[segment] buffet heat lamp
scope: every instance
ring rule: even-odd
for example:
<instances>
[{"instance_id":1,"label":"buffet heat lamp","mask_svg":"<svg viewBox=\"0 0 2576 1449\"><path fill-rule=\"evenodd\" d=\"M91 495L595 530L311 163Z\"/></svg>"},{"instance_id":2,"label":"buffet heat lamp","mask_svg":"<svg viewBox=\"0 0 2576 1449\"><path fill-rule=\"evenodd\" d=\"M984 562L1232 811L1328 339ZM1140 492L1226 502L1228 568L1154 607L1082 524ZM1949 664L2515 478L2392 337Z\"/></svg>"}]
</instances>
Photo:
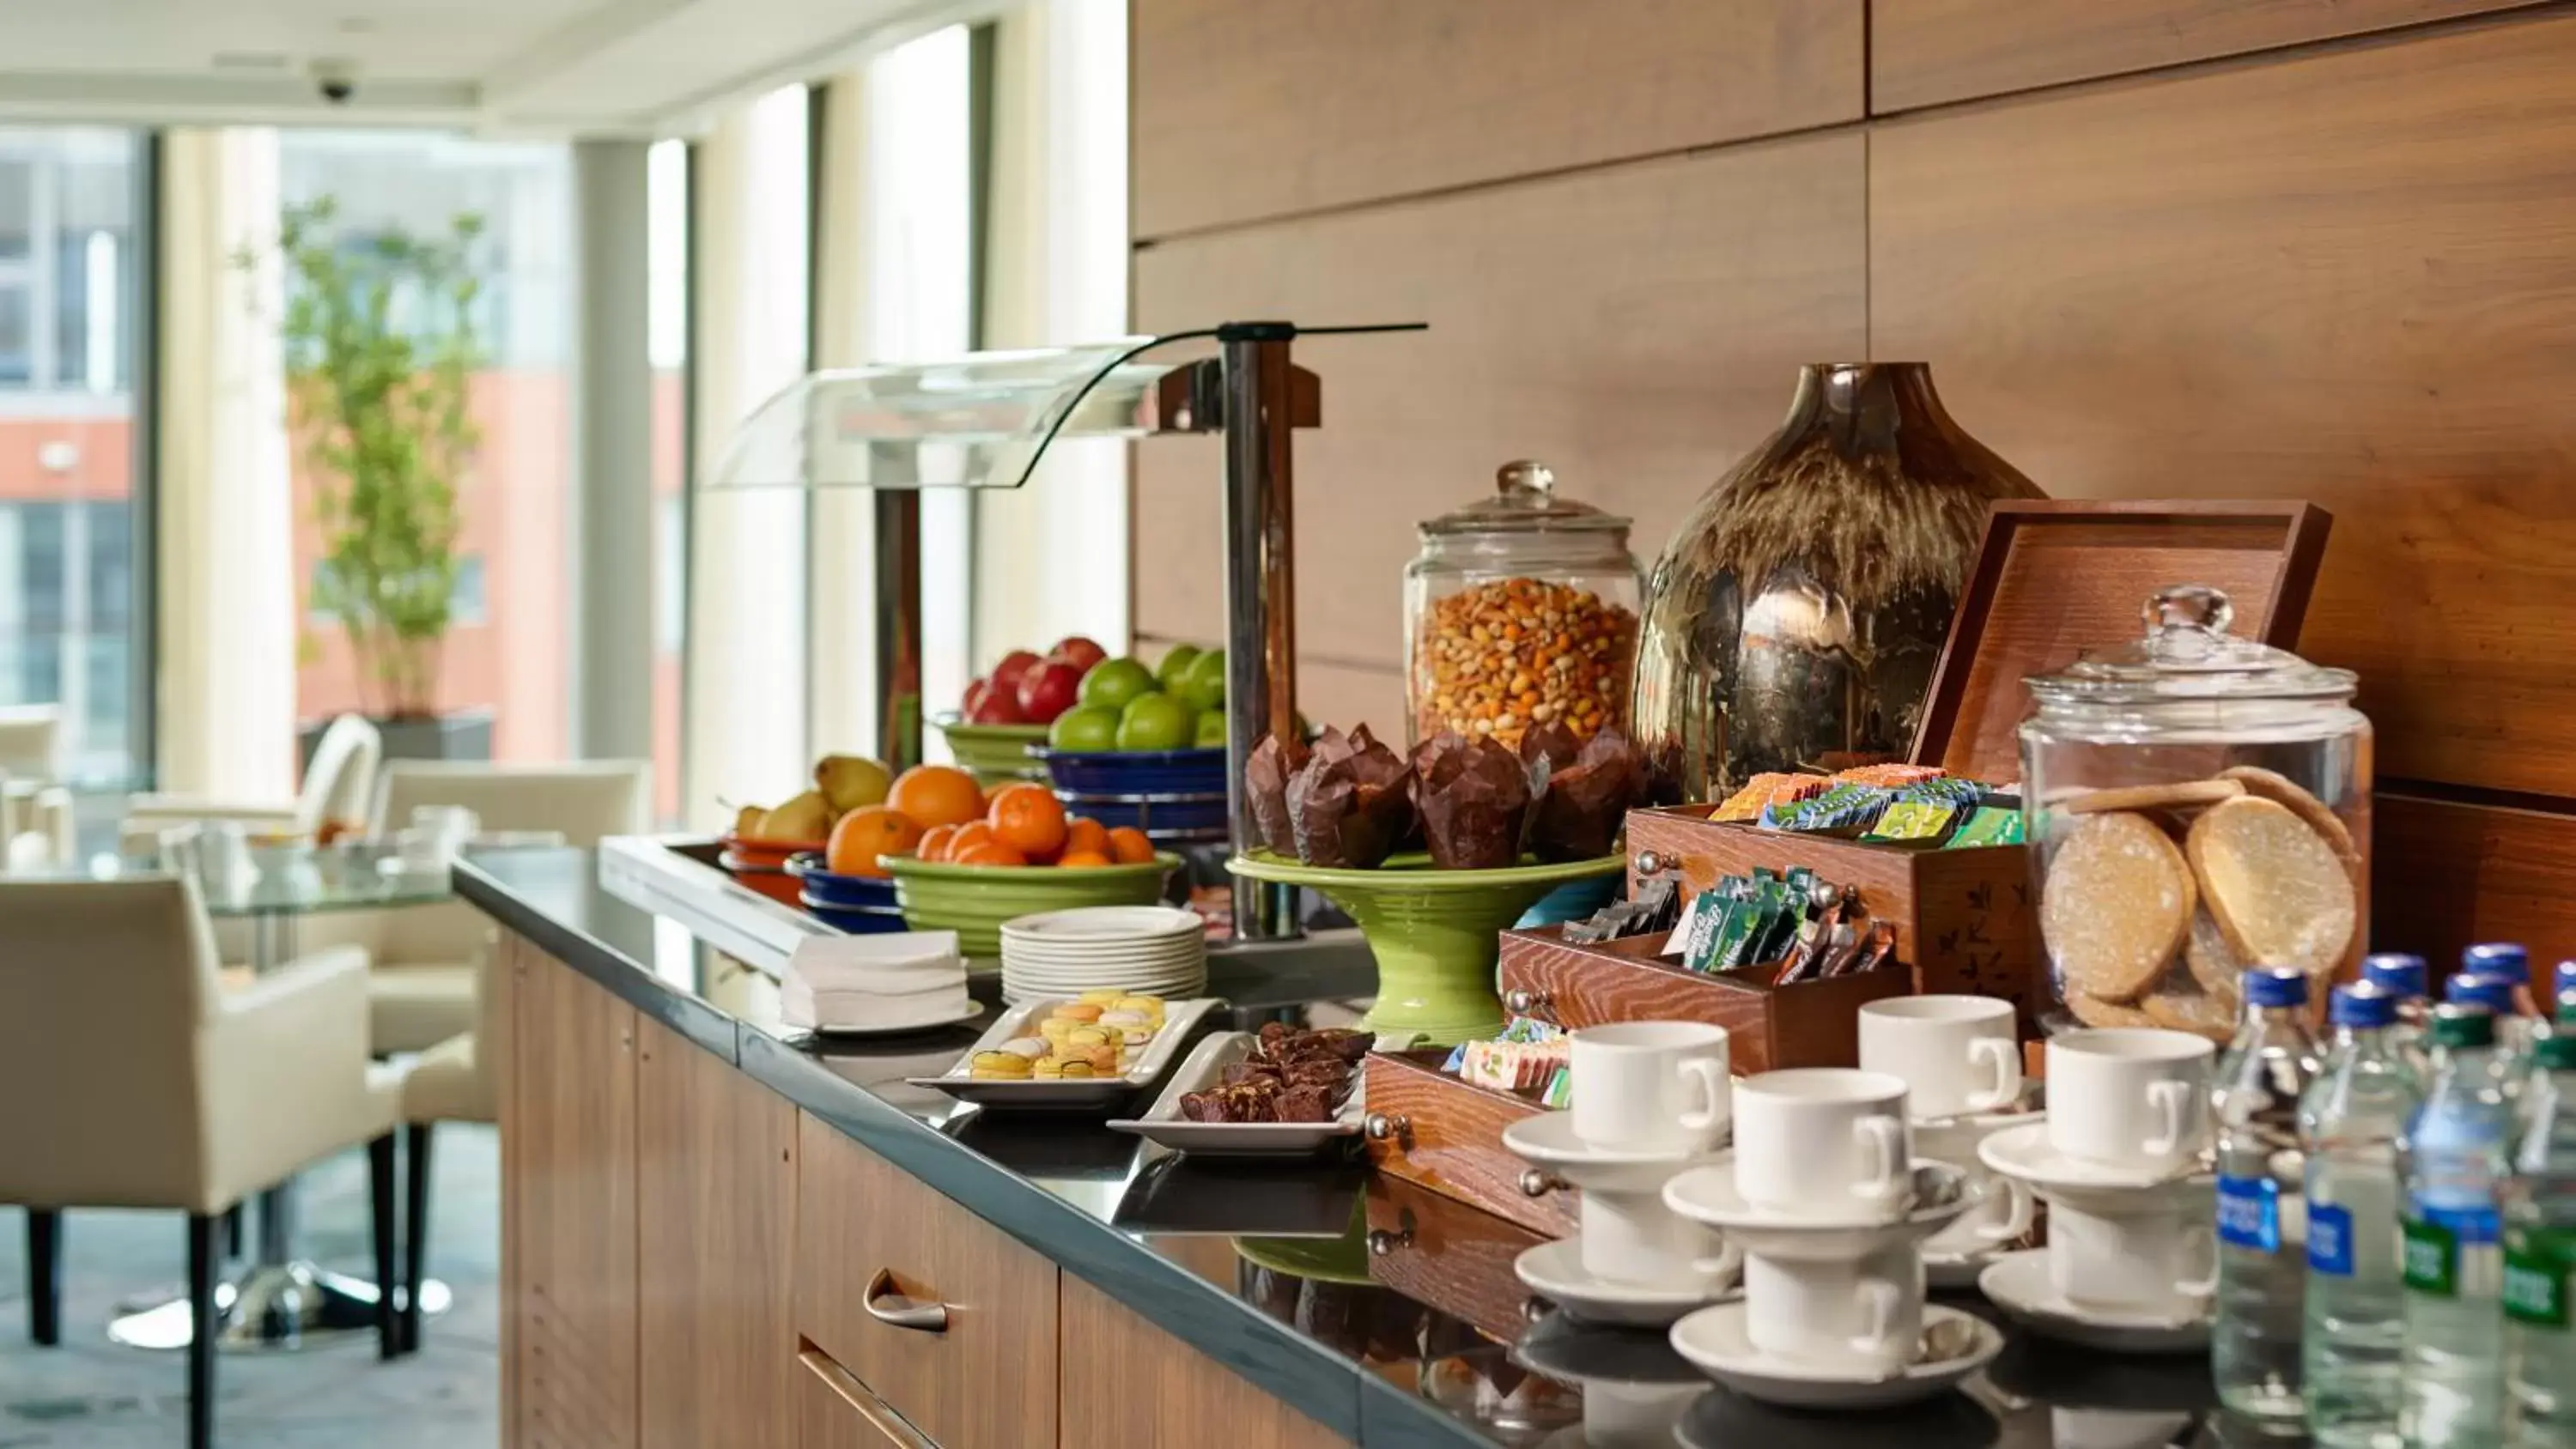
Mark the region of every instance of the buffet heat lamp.
<instances>
[{"instance_id":1,"label":"buffet heat lamp","mask_svg":"<svg viewBox=\"0 0 2576 1449\"><path fill-rule=\"evenodd\" d=\"M1059 438L1136 438L1167 434L1225 434L1223 516L1227 629L1228 802L1232 841L1238 853L1259 843L1242 785L1244 762L1262 734L1294 730L1293 429L1320 423L1320 387L1314 374L1291 363L1292 344L1301 336L1422 330L1423 323L1312 327L1281 321L1255 321L1071 348L979 353L935 363L873 366L812 373L763 402L733 437L707 489L862 489L875 491L875 582L878 606L873 661L880 751L900 767L921 758L921 591L919 489L1016 488L1028 482L1045 450ZM1278 939L1299 934L1292 888L1236 879L1233 918L1239 939ZM1148 351L1189 342L1213 342L1217 355L1178 362L1139 361Z\"/></svg>"}]
</instances>

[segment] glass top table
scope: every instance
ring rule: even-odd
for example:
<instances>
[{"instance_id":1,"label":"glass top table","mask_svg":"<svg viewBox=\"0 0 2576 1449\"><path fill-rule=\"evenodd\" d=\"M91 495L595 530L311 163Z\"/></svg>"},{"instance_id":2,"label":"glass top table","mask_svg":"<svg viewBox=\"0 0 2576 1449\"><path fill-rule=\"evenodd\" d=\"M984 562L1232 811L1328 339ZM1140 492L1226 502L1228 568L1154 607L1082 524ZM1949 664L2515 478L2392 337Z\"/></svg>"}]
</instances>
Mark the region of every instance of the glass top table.
<instances>
[{"instance_id":1,"label":"glass top table","mask_svg":"<svg viewBox=\"0 0 2576 1449\"><path fill-rule=\"evenodd\" d=\"M194 870L209 917L249 922L251 973L262 977L298 959L296 923L305 918L333 913L429 906L455 899L449 871L385 870L377 862L387 854L374 848L324 848L283 852L255 849L229 869ZM233 1351L290 1349L372 1329L379 1285L327 1270L299 1255L296 1179L292 1178L258 1195L258 1232L252 1261L215 1287L217 1346ZM127 1346L164 1350L186 1347L193 1329L184 1292L151 1292L121 1306L109 1325L109 1338ZM104 880L179 873L161 861L101 856L86 867L47 873L56 879ZM443 1283L423 1281L421 1293L423 1315L443 1313L452 1295Z\"/></svg>"}]
</instances>

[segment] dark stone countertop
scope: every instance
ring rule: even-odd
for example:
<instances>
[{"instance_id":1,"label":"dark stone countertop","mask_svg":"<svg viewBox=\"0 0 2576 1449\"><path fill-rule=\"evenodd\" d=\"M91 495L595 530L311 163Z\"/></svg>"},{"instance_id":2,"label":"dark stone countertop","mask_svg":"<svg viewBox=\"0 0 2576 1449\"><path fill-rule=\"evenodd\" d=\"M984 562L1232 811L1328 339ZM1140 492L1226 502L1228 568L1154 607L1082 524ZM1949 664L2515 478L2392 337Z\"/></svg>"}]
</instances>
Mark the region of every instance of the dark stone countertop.
<instances>
[{"instance_id":1,"label":"dark stone countertop","mask_svg":"<svg viewBox=\"0 0 2576 1449\"><path fill-rule=\"evenodd\" d=\"M1357 1161L1263 1166L1194 1162L1084 1118L982 1112L902 1080L943 1071L990 1020L906 1036L823 1042L779 1022L775 980L704 945L683 923L642 910L602 888L592 852L560 849L480 852L455 868L459 893L502 924L1146 1318L1345 1436L1369 1446L1619 1445L1669 1442L1778 1449L1975 1449L1989 1445L2157 1446L2213 1442L2222 1431L2203 1356L2123 1357L2009 1335L2005 1354L1966 1390L1908 1409L1840 1415L1774 1409L1712 1387L1655 1333L1591 1328L1551 1312L1504 1344L1463 1321L1461 1303L1526 1297L1508 1277L1509 1251L1451 1251L1451 1262L1486 1265L1448 1290L1416 1297L1373 1277L1364 1216L1371 1174ZM1370 981L1224 973L1213 965L1209 993L1231 1002L1230 1026L1334 1013ZM1445 1201L1442 1228L1453 1247L1480 1234L1515 1245L1526 1233ZM1687 1399L1675 1430L1612 1430L1611 1419L1669 1415ZM1943 1300L1993 1316L1975 1295ZM1588 1438L1583 1399L1594 1397Z\"/></svg>"}]
</instances>

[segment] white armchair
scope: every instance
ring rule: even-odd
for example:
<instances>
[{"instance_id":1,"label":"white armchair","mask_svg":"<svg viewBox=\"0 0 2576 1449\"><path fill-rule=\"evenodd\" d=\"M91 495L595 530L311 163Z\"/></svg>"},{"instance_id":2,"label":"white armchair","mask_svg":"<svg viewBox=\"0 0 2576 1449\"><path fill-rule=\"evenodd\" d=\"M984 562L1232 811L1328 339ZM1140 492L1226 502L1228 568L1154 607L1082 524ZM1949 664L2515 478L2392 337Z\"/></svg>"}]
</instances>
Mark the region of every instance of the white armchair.
<instances>
[{"instance_id":1,"label":"white armchair","mask_svg":"<svg viewBox=\"0 0 2576 1449\"><path fill-rule=\"evenodd\" d=\"M221 988L211 930L193 880L141 877L91 882L0 882L0 1074L0 1201L27 1208L32 1331L38 1344L58 1343L62 1209L85 1207L165 1208L186 1212L192 1340L188 1355L190 1446L210 1446L214 1402L216 1225L226 1210L317 1160L363 1142L370 1152L378 1281L393 1281L393 1152L400 1079L367 1061L365 961L361 953L335 950L304 959L233 993ZM391 1294L378 1295L379 1352L390 1358L397 1348Z\"/></svg>"},{"instance_id":2,"label":"white armchair","mask_svg":"<svg viewBox=\"0 0 2576 1449\"><path fill-rule=\"evenodd\" d=\"M334 719L318 743L295 801L245 801L173 794L140 794L128 799L123 834L129 845L147 852L162 831L190 823L237 822L252 830L312 836L331 820L356 825L369 819L375 781L384 748L379 730L361 715L345 714Z\"/></svg>"},{"instance_id":3,"label":"white armchair","mask_svg":"<svg viewBox=\"0 0 2576 1449\"><path fill-rule=\"evenodd\" d=\"M77 852L74 801L69 791L54 782L59 774L60 705L0 706L0 874L71 864Z\"/></svg>"}]
</instances>

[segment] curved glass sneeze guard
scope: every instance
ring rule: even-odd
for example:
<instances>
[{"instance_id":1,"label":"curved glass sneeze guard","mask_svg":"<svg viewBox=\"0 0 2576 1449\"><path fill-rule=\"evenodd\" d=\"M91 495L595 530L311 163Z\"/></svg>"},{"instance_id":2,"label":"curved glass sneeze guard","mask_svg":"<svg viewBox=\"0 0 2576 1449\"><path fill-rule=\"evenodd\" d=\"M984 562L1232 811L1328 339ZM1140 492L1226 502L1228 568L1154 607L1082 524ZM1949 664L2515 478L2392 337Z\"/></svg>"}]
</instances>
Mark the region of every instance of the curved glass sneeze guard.
<instances>
[{"instance_id":1,"label":"curved glass sneeze guard","mask_svg":"<svg viewBox=\"0 0 2576 1449\"><path fill-rule=\"evenodd\" d=\"M1136 437L1158 430L1158 382L1185 362L1118 362L1150 339L1129 338L1073 348L981 353L925 364L876 366L811 373L767 400L739 427L707 488L750 489L1020 487L1051 437Z\"/></svg>"}]
</instances>

